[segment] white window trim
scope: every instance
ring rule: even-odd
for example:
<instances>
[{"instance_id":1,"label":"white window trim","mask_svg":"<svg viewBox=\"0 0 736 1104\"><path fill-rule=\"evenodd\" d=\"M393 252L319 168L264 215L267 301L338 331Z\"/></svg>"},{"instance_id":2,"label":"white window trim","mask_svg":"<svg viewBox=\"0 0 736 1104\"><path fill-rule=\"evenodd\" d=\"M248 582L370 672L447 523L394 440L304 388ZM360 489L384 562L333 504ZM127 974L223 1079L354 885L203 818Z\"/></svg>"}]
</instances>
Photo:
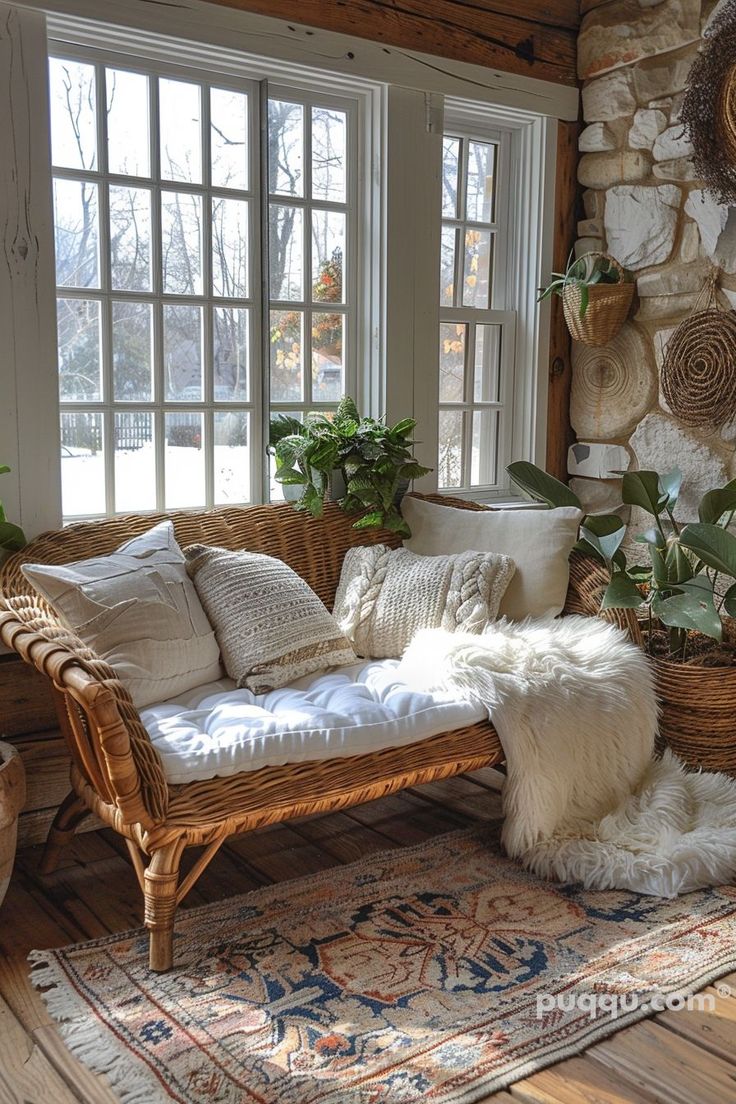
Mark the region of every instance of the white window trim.
<instances>
[{"instance_id":1,"label":"white window trim","mask_svg":"<svg viewBox=\"0 0 736 1104\"><path fill-rule=\"evenodd\" d=\"M33 211L37 241L48 241L50 230L50 179L40 109L46 94L43 13L49 11L49 33L57 40L93 45L95 41L139 56L146 40L167 59L178 46L198 53L200 63L209 69L213 55L241 76L244 64L259 63L248 72L284 82L284 60L290 73L303 87L310 78L316 87L364 98L366 124L361 134L367 203L366 226L394 227L405 199L388 205L380 186L384 172L395 177L429 167L423 196L414 213L426 211L439 185L438 159L429 156L433 142L441 141L442 98L471 107L456 96L463 91L479 103L474 109L512 129L519 152L520 206L524 213L515 231L515 254L525 260L518 273L519 311L525 320L518 344L518 363L526 363L522 401L515 410L515 455L542 461L546 420L548 307L536 308L536 292L551 256L556 118L577 118L578 90L410 51L387 48L377 43L189 0L186 9L173 10L141 0L118 0L114 9L115 26L99 22L99 0L17 0L20 19L27 46L22 93L34 106ZM422 265L411 267L419 286L401 323L410 336L402 345L410 358L392 362L392 349L397 349L395 312L387 307L386 264L393 245L389 237L382 257L376 232L366 244L366 278L361 301L361 347L364 352L361 403L374 412L391 412L397 398L407 394L405 377L409 377L409 407L402 403L401 415L411 408L422 425L424 441L417 454L434 467L436 454L437 310L427 304L426 291L439 274ZM29 534L59 523L58 433L50 426L56 410L44 408L42 442L34 441L34 462L18 444L30 426L28 411L56 386L49 377L48 349L39 359L36 383L17 357L5 365L6 395L18 391L18 412L5 459L22 469L9 492L7 482L3 488L10 513L21 518ZM382 125L390 96L408 106L408 114L424 120L427 143L419 161L401 153L401 147ZM35 268L36 302L32 310L36 331L49 337L52 329L45 304L53 279L48 263ZM27 346L34 323L11 320L10 330ZM433 235L425 221L417 253L431 246ZM394 165L385 166L386 150L394 152ZM31 159L29 155L20 175L28 176Z\"/></svg>"}]
</instances>

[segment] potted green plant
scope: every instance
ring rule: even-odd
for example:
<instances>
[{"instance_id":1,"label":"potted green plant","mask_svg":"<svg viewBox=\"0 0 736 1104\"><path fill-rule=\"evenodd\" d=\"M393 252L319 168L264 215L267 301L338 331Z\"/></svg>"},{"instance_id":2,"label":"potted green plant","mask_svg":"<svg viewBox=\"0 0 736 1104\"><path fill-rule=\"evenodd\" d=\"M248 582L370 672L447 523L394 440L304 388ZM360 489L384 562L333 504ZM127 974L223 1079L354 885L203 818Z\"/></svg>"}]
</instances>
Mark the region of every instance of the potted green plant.
<instances>
[{"instance_id":1,"label":"potted green plant","mask_svg":"<svg viewBox=\"0 0 736 1104\"><path fill-rule=\"evenodd\" d=\"M587 345L602 346L612 340L621 328L629 312L634 290L634 285L623 268L614 258L602 253L591 252L573 260L571 253L565 273L552 273L552 279L546 288L540 289L539 302L555 294L561 296L566 323L573 338Z\"/></svg>"},{"instance_id":2,"label":"potted green plant","mask_svg":"<svg viewBox=\"0 0 736 1104\"><path fill-rule=\"evenodd\" d=\"M410 536L410 531L399 511L399 502L410 481L431 471L417 462L412 455L414 419L404 419L392 427L377 419L361 417L353 400L346 397L340 403L333 417L317 412L309 413L303 422L283 414L275 416L270 423L269 448L276 460L275 479L285 488L297 488L299 493L294 506L321 517L325 499L330 492L345 512L362 514L354 523L356 528L383 527L404 536ZM337 490L334 475L341 477L343 485Z\"/></svg>"},{"instance_id":3,"label":"potted green plant","mask_svg":"<svg viewBox=\"0 0 736 1104\"><path fill-rule=\"evenodd\" d=\"M21 528L7 520L2 502L0 502L0 564L13 552L18 551L26 545L26 538ZM11 471L10 467L6 465L0 465L0 475Z\"/></svg>"},{"instance_id":4,"label":"potted green plant","mask_svg":"<svg viewBox=\"0 0 736 1104\"><path fill-rule=\"evenodd\" d=\"M663 475L647 470L622 473L622 503L643 509L652 518L652 525L633 539L647 555L644 564L629 564L622 545L628 529L618 515L587 515L581 523L579 548L601 560L609 571L609 581L602 598L602 608L633 609L638 619L642 641L653 663L661 708L660 735L682 759L696 766L736 773L736 538L728 529L736 513L736 480L706 493L700 502L697 522L679 523L674 514L682 485L682 473L675 469ZM507 468L513 481L530 497L549 506L581 504L570 488L530 464L516 463Z\"/></svg>"}]
</instances>

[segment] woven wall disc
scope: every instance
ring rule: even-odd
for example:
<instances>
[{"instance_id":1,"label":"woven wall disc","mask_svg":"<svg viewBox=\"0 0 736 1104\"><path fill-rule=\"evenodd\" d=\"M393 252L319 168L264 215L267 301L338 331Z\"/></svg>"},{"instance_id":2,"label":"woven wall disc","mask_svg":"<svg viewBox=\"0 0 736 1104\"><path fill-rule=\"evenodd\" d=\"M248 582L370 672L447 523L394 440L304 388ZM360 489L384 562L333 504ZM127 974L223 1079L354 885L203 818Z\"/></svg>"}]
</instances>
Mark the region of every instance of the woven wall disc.
<instances>
[{"instance_id":1,"label":"woven wall disc","mask_svg":"<svg viewBox=\"0 0 736 1104\"><path fill-rule=\"evenodd\" d=\"M736 0L727 0L724 4L718 5L704 33L701 50L694 60L690 69L680 119L692 146L695 175L721 204L736 205L736 62Z\"/></svg>"},{"instance_id":2,"label":"woven wall disc","mask_svg":"<svg viewBox=\"0 0 736 1104\"><path fill-rule=\"evenodd\" d=\"M664 396L673 414L686 425L719 428L736 417L736 314L713 307L696 313L681 322L665 347L661 372L661 383Z\"/></svg>"},{"instance_id":3,"label":"woven wall disc","mask_svg":"<svg viewBox=\"0 0 736 1104\"><path fill-rule=\"evenodd\" d=\"M644 416L656 400L656 371L649 343L634 325L627 323L605 347L596 349L574 342L572 357L573 371L570 414L572 426L580 440L608 440L627 436Z\"/></svg>"}]
</instances>

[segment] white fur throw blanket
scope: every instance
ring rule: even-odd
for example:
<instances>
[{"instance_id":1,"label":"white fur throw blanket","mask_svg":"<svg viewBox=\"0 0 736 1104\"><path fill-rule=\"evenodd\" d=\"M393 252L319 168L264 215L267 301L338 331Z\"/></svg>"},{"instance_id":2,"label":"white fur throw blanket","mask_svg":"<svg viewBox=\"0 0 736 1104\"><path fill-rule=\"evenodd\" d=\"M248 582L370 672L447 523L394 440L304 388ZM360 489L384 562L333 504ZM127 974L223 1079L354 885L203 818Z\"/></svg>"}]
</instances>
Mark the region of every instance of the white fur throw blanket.
<instances>
[{"instance_id":1,"label":"white fur throw blanket","mask_svg":"<svg viewBox=\"0 0 736 1104\"><path fill-rule=\"evenodd\" d=\"M650 666L644 654L618 628L600 619L572 616L563 619L493 624L480 636L431 630L418 634L406 651L399 672L416 687L444 689L483 702L500 737L506 758L507 776L503 792L505 819L503 842L507 852L539 875L565 882L581 882L588 888L620 888L669 898L702 887L731 881L736 871L736 780L724 775L688 772L669 751L660 761L652 758L657 722L657 707Z\"/></svg>"}]
</instances>

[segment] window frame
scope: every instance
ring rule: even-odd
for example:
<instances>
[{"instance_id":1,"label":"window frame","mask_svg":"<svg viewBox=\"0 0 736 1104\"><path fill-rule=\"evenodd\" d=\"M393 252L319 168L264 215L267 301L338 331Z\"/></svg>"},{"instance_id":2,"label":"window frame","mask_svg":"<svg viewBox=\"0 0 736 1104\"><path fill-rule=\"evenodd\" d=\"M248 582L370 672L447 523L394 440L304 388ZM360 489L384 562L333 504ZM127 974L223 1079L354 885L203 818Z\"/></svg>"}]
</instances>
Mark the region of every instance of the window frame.
<instances>
[{"instance_id":1,"label":"window frame","mask_svg":"<svg viewBox=\"0 0 736 1104\"><path fill-rule=\"evenodd\" d=\"M458 486L437 485L439 492L458 497L492 498L506 493L507 481L502 476L512 457L512 436L516 362L515 354L516 320L514 288L501 278L511 267L510 246L511 232L516 215L511 194L511 133L489 123L462 121L447 113L444 118L443 137L462 139L462 156L458 174L459 209L452 218L441 213L441 228L451 224L455 232L454 299L461 301L451 306L443 304L440 296L439 323L463 324L466 328L464 346L463 399L455 402L443 400L438 387L438 413L445 411L462 413L462 483ZM465 188L467 177L467 144L474 141L495 146L494 173L494 218L486 223L467 218ZM467 228L489 231L492 235L491 272L488 307L484 308L462 305L464 277L464 255L463 234ZM499 398L494 401L474 400L474 358L476 326L494 325L500 328L499 379ZM472 483L473 423L474 415L485 411L498 413L495 434L495 480L485 483Z\"/></svg>"},{"instance_id":2,"label":"window frame","mask_svg":"<svg viewBox=\"0 0 736 1104\"><path fill-rule=\"evenodd\" d=\"M106 514L91 511L62 517L67 522L119 515L115 501L115 413L151 413L154 419L156 474L156 507L136 511L141 513L180 508L194 511L228 505L214 500L213 418L217 412L247 411L249 424L250 499L242 505L268 502L271 484L266 452L267 426L270 413L268 310L268 197L262 184L268 172L263 127L269 97L304 103L307 111L319 103L345 111L348 124L346 204L301 197L273 196L288 205L318 210L345 210L347 224L344 304L330 304L329 312L351 315L343 348L344 392L364 400L371 390L369 380L384 368L380 351L364 337L377 331L377 295L362 292L376 284L378 246L366 232L370 211L376 207L380 182L375 173L378 151L375 121L381 89L368 87L357 88L338 78L334 91L328 79L285 78L281 69L278 82L268 81L270 67L242 77L242 67L229 64L204 69L196 49L175 64L162 57L163 42L136 39L124 53L96 43L104 29L91 27L86 36L49 34L47 55L96 65L96 112L97 168L90 170L51 167L53 178L91 181L98 188L98 288L57 287L57 297L101 302L102 400L74 402L58 399L59 413L99 413L103 420ZM151 177L141 177L107 172L105 89L98 76L107 67L149 75ZM168 181L161 176L157 119L156 76L202 83L202 183ZM146 188L151 194L152 286L149 292L118 292L110 286L109 225L106 198L109 185ZM160 256L161 242L160 193L168 191L203 195L202 296L180 295L162 292ZM112 300L151 303L160 321L154 321L153 399L149 402L115 400L112 388L112 338L110 317ZM211 254L208 248L211 233L204 205L212 195L249 200L249 296L238 300L214 296L209 282ZM249 178L247 191L211 186L209 158L209 86L248 93ZM201 305L203 314L203 398L195 401L166 400L163 390L162 312L164 304ZM171 413L202 413L206 502L184 508L165 505L164 418ZM216 306L246 307L250 313L249 354L249 391L247 400L213 400L212 336L208 316ZM300 403L274 403L273 412L335 409L337 402L311 401L311 332L306 323L318 304L306 301L302 358L304 399ZM304 224L304 294L310 300L311 274L306 265L312 253ZM286 301L282 305L301 310L304 304ZM264 291L258 292L262 272Z\"/></svg>"}]
</instances>

